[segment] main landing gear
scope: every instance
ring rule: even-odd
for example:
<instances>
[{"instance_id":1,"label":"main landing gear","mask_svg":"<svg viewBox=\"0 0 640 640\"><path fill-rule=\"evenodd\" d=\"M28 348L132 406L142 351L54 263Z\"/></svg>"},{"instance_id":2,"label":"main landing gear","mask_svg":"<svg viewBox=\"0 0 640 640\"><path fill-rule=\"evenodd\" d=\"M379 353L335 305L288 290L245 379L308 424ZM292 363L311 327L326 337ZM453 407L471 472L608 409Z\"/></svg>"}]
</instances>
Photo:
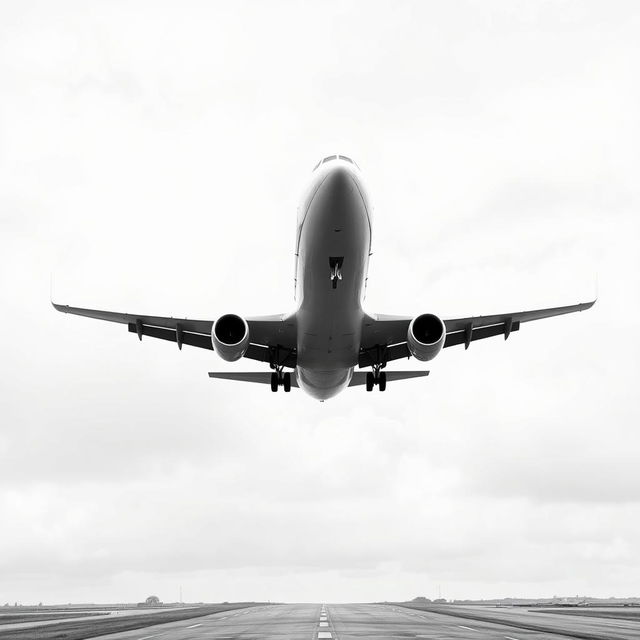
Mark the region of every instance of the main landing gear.
<instances>
[{"instance_id":1,"label":"main landing gear","mask_svg":"<svg viewBox=\"0 0 640 640\"><path fill-rule=\"evenodd\" d=\"M285 392L291 392L291 372L283 372L282 367L278 367L271 375L271 379L270 383L272 392L277 392L279 387L282 386Z\"/></svg>"},{"instance_id":2,"label":"main landing gear","mask_svg":"<svg viewBox=\"0 0 640 640\"><path fill-rule=\"evenodd\" d=\"M367 392L371 392L376 384L381 392L386 391L386 372L379 370L381 369L379 365L373 366L373 372L368 372L366 378L366 388Z\"/></svg>"}]
</instances>

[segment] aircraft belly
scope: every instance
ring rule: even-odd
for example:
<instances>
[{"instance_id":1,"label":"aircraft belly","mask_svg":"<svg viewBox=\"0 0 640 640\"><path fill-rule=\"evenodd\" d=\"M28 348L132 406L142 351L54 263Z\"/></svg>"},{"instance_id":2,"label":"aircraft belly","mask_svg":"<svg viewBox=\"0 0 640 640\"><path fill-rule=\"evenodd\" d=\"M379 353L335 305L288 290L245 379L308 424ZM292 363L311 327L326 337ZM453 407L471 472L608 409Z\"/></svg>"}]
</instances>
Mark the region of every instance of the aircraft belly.
<instances>
[{"instance_id":1,"label":"aircraft belly","mask_svg":"<svg viewBox=\"0 0 640 640\"><path fill-rule=\"evenodd\" d=\"M296 293L298 308L296 312L297 334L297 359L299 384L311 395L320 399L329 398L348 386L359 355L363 317L362 301L371 244L371 228L368 208L361 186L348 172L336 171L318 187L305 210L298 230L296 280Z\"/></svg>"},{"instance_id":2,"label":"aircraft belly","mask_svg":"<svg viewBox=\"0 0 640 640\"><path fill-rule=\"evenodd\" d=\"M320 371L313 369L308 369L301 367L297 367L297 382L300 387L310 395L315 398L321 400L326 400L336 395L348 386L351 380L353 372L353 368L340 369L324 371Z\"/></svg>"},{"instance_id":3,"label":"aircraft belly","mask_svg":"<svg viewBox=\"0 0 640 640\"><path fill-rule=\"evenodd\" d=\"M297 360L300 366L324 370L353 366L357 364L363 316L361 302L369 251L368 227L361 218L360 223L344 224L340 232L334 232L334 225L329 222L325 230L316 224L304 224L310 228L303 231L300 247L298 276L300 288L300 305L296 314L298 330ZM334 289L330 276L330 257L339 257L342 261L341 278Z\"/></svg>"}]
</instances>

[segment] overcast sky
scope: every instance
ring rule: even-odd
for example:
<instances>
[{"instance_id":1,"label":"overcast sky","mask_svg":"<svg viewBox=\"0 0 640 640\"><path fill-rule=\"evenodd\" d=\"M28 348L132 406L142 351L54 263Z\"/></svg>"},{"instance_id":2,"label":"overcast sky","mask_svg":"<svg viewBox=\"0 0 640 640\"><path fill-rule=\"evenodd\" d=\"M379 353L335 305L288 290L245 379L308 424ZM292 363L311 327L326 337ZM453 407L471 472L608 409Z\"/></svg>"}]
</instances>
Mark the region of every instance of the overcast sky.
<instances>
[{"instance_id":1,"label":"overcast sky","mask_svg":"<svg viewBox=\"0 0 640 640\"><path fill-rule=\"evenodd\" d=\"M365 601L423 596L465 597L640 594L640 411L638 407L640 287L640 84L640 9L636 2L112 2L12 3L0 2L0 410L0 602L137 601L154 592L163 600L207 600ZM300 392L272 395L267 387L210 381L208 370L260 370L258 362L222 363L212 352L132 337L126 327L58 314L49 306L51 281L58 302L116 310L212 319L224 313L267 314L292 310L295 216L300 191L317 159L332 153L347 153L361 165L375 205L374 240L366 306L370 312L451 316L504 312L590 300L598 287L599 303L587 313L529 324L514 336L447 350L430 364L430 378L391 384L384 395L353 388L323 405Z\"/></svg>"}]
</instances>

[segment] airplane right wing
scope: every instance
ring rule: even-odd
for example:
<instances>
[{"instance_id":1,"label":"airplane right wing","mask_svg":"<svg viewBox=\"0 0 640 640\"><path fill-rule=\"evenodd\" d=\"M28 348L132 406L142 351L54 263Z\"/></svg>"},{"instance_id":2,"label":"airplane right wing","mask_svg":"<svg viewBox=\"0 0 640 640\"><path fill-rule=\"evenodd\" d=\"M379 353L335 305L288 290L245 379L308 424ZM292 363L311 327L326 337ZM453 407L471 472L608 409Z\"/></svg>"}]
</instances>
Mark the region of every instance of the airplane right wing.
<instances>
[{"instance_id":1,"label":"airplane right wing","mask_svg":"<svg viewBox=\"0 0 640 640\"><path fill-rule=\"evenodd\" d=\"M60 312L127 325L129 332L137 334L140 340L145 336L176 343L180 349L185 344L206 349L213 350L211 335L214 321L137 314L73 307L52 302L53 307ZM279 364L295 367L296 361L296 328L293 320L282 314L276 315L247 318L251 342L244 357L255 360L269 362L275 358Z\"/></svg>"}]
</instances>

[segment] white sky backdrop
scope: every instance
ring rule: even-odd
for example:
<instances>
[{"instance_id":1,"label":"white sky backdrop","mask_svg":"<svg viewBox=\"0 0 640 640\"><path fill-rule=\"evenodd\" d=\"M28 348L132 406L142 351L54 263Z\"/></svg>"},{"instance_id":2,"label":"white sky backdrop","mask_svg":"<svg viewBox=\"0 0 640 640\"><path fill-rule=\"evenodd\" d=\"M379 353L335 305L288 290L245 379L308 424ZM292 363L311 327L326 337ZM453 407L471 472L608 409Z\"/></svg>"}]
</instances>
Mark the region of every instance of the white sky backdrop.
<instances>
[{"instance_id":1,"label":"white sky backdrop","mask_svg":"<svg viewBox=\"0 0 640 640\"><path fill-rule=\"evenodd\" d=\"M174 601L182 584L186 600L372 600L433 596L462 597L638 594L640 511L638 382L640 99L640 9L636 2L450 2L0 3L0 318L0 602L138 600L152 593ZM593 297L598 275L600 300L591 312L525 326L505 344L500 338L446 351L432 363L430 378L391 385L385 394L352 390L323 405L300 393L270 395L269 388L210 381L208 369L259 369L258 363L224 364L209 352L147 339L140 344L124 327L57 314L49 306L51 273L57 301L124 311L211 318L223 313L264 314L292 309L294 217L301 186L319 157L338 152L353 156L363 169L377 210L366 309L387 313L481 314L584 301Z\"/></svg>"}]
</instances>

